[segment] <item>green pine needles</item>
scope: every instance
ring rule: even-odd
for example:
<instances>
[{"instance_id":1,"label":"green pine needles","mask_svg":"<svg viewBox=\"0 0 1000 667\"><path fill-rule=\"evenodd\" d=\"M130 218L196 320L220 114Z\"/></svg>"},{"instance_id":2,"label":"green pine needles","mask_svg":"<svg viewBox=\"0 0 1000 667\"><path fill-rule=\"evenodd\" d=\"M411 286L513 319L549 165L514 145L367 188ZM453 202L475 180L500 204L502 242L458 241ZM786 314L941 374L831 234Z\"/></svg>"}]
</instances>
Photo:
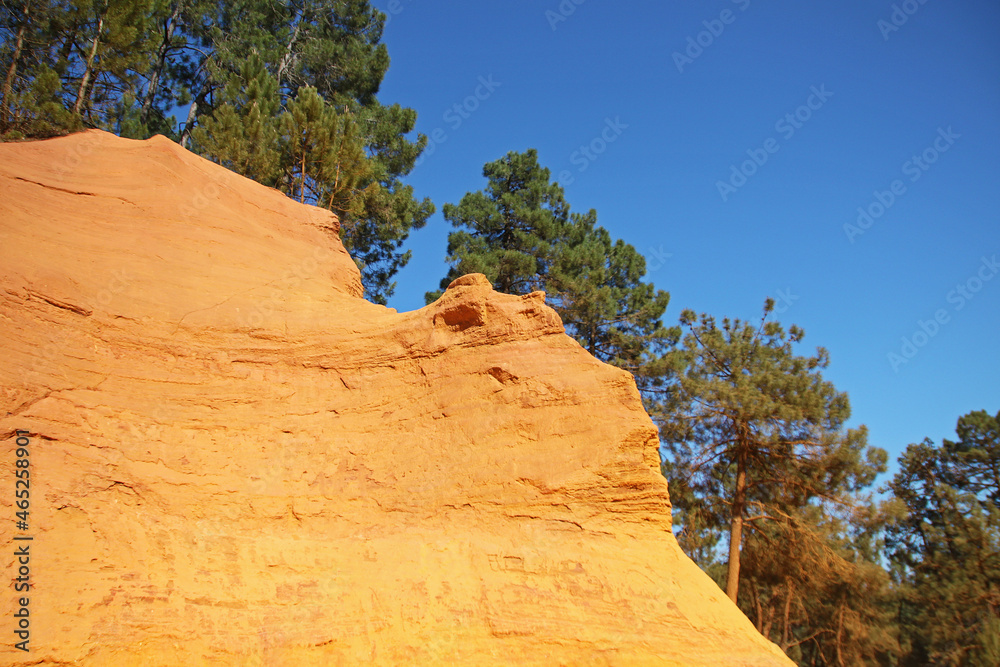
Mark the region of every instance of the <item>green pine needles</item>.
<instances>
[{"instance_id":1,"label":"green pine needles","mask_svg":"<svg viewBox=\"0 0 1000 667\"><path fill-rule=\"evenodd\" d=\"M380 42L386 16L361 0L307 0L286 3L261 0L87 0L70 3L60 0L29 0L0 4L0 68L3 78L0 102L0 136L5 140L47 137L91 127L138 139L161 133L240 174L279 189L299 201L329 208L341 218L341 238L359 266L368 298L382 304L394 291L393 277L411 256L400 249L411 230L422 227L435 208L428 198L421 201L400 180L411 171L427 140L405 138L413 131L417 113L398 105L384 106L375 98L389 63L386 47ZM181 122L171 114L184 113Z\"/></svg>"},{"instance_id":2,"label":"green pine needles","mask_svg":"<svg viewBox=\"0 0 1000 667\"><path fill-rule=\"evenodd\" d=\"M898 586L898 611L904 664L966 665L983 666L1000 664L1000 412L973 411L959 418L957 426L958 441L944 440L939 446L929 439L909 446L900 460L900 469L888 486L894 497L885 506L886 535L892 575Z\"/></svg>"},{"instance_id":3,"label":"green pine needles","mask_svg":"<svg viewBox=\"0 0 1000 667\"><path fill-rule=\"evenodd\" d=\"M451 268L441 282L442 291L455 278L470 273L484 273L498 291L517 295L544 289L549 303L560 315L568 333L597 358L632 372L642 382L653 384L659 372L659 356L675 341L678 330L665 328L661 321L669 300L669 294L642 281L646 271L644 257L623 240L613 240L605 228L598 226L596 210L583 214L571 213L561 185L551 182L550 170L539 165L535 149L521 153L513 152L484 166L483 173L488 182L484 190L466 194L458 205L446 204L443 208L445 218L457 229L449 235L448 258ZM428 303L439 297L441 291L427 293Z\"/></svg>"}]
</instances>

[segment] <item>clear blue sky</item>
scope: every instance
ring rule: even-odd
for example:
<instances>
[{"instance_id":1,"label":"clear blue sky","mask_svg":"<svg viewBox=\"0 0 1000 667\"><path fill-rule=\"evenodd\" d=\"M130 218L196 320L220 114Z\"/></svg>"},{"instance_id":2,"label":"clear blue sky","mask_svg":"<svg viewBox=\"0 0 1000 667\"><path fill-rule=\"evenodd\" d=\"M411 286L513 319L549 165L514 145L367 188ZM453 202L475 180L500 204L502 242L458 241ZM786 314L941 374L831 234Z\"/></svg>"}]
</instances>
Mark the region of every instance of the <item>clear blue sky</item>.
<instances>
[{"instance_id":1,"label":"clear blue sky","mask_svg":"<svg viewBox=\"0 0 1000 667\"><path fill-rule=\"evenodd\" d=\"M390 17L384 36L392 62L379 99L417 109L419 131L440 140L408 178L419 197L430 196L438 208L484 186L482 166L512 150L535 148L577 212L596 208L600 224L647 255L649 280L672 295L665 322L672 325L685 307L715 315L757 319L766 296L778 299L780 321L805 328L802 354L824 345L832 357L826 376L852 397L853 425L868 424L871 443L888 449L893 460L909 442L953 436L956 417L974 409L1000 410L1000 268L990 265L1000 252L1000 5L994 0L908 0L846 0L835 3L746 0L612 2L605 0L474 2L414 0L374 0ZM401 311L418 308L443 275L448 225L439 212L407 244L414 254L389 305ZM872 217L859 221L859 206Z\"/></svg>"}]
</instances>

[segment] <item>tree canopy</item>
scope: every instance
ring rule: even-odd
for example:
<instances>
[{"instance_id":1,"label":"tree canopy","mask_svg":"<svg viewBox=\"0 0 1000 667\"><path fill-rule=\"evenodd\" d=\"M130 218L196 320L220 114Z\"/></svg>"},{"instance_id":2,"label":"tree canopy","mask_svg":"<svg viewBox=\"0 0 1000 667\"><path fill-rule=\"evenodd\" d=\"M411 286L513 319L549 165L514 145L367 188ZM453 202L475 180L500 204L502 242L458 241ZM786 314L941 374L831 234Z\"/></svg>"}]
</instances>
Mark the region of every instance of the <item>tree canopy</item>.
<instances>
[{"instance_id":1,"label":"tree canopy","mask_svg":"<svg viewBox=\"0 0 1000 667\"><path fill-rule=\"evenodd\" d=\"M136 139L162 133L243 175L279 189L298 200L333 210L341 219L341 238L359 266L368 298L383 304L394 289L393 277L411 256L400 250L411 230L422 227L435 208L429 199L416 200L412 188L402 183L426 144L426 137L407 138L415 126L416 112L398 105L383 106L376 97L390 60L381 38L386 17L364 0L224 0L88 0L68 4L61 0L27 0L0 4L0 61L4 74L0 112L0 135L5 139L47 137L91 126ZM181 123L171 114L187 111Z\"/></svg>"},{"instance_id":2,"label":"tree canopy","mask_svg":"<svg viewBox=\"0 0 1000 667\"><path fill-rule=\"evenodd\" d=\"M521 295L538 289L546 291L549 303L561 317L568 333L597 358L633 372L640 383L649 383L661 367L657 362L676 337L677 332L664 326L661 319L669 303L669 294L642 280L646 273L644 257L622 239L613 240L609 232L597 224L597 212L572 213L561 185L552 182L550 170L539 164L536 150L530 149L522 153L512 152L484 166L483 173L488 182L484 190L465 194L458 205L445 204L444 217L457 229L449 235L448 258L452 268L441 282L442 290L458 276L478 272L487 275L497 291ZM428 303L438 297L440 291L427 294Z\"/></svg>"},{"instance_id":3,"label":"tree canopy","mask_svg":"<svg viewBox=\"0 0 1000 667\"><path fill-rule=\"evenodd\" d=\"M899 615L904 652L901 664L1000 665L1000 415L977 410L960 417L957 424L958 441L943 440L939 446L929 439L910 445L900 459L900 469L888 486L894 497L886 504L888 545L893 574L900 586Z\"/></svg>"},{"instance_id":4,"label":"tree canopy","mask_svg":"<svg viewBox=\"0 0 1000 667\"><path fill-rule=\"evenodd\" d=\"M560 185L550 183L550 170L539 165L536 151L532 148L524 153L511 152L499 160L486 164L482 175L489 180L483 191L467 193L458 205L444 204L444 218L458 230L449 234L447 257L452 266L441 282L442 291L455 278L471 273L484 273L497 291L513 294L525 294L545 286L554 255L556 242L565 236L569 223L569 208ZM440 293L428 293L429 302Z\"/></svg>"}]
</instances>

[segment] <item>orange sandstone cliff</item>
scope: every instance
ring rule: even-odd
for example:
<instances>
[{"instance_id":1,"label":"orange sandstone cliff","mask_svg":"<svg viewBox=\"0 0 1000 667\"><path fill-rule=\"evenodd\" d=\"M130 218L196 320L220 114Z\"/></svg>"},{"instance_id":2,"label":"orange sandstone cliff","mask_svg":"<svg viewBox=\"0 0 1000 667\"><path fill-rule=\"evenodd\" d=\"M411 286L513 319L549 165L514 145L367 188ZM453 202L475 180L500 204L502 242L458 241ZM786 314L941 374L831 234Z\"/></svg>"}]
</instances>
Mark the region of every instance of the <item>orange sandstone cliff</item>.
<instances>
[{"instance_id":1,"label":"orange sandstone cliff","mask_svg":"<svg viewBox=\"0 0 1000 667\"><path fill-rule=\"evenodd\" d=\"M358 270L336 237L337 218L228 172L161 137L140 143L95 131L47 141L0 145L0 513L4 588L0 602L0 663L59 665L791 665L681 552L672 536L667 485L658 472L656 433L629 375L595 360L568 336L540 293L519 297L495 293L482 275L461 278L432 306L401 314L362 300ZM26 431L30 493L27 528L15 524L16 433ZM28 560L27 592L16 592L22 560ZM19 623L27 627L29 653L16 648Z\"/></svg>"}]
</instances>

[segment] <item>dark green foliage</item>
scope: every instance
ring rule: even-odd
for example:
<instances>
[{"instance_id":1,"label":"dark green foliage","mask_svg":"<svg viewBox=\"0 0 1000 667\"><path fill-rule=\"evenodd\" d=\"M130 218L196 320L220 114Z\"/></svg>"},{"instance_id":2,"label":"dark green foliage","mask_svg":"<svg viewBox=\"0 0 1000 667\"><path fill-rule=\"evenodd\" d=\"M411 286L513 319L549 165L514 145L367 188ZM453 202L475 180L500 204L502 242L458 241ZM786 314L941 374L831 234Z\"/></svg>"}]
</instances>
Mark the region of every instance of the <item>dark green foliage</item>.
<instances>
[{"instance_id":1,"label":"dark green foliage","mask_svg":"<svg viewBox=\"0 0 1000 667\"><path fill-rule=\"evenodd\" d=\"M34 78L27 89L13 91L8 95L11 105L4 131L0 135L4 140L14 140L26 138L43 138L62 135L69 131L80 128L80 118L64 107L61 95L61 81L57 72L46 65L41 65L34 71Z\"/></svg>"},{"instance_id":2,"label":"dark green foliage","mask_svg":"<svg viewBox=\"0 0 1000 667\"><path fill-rule=\"evenodd\" d=\"M155 46L153 38L157 7L152 0L78 0L71 4L68 16L63 17L71 28L65 33L66 47L71 57L58 62L64 84L69 83L73 96L70 110L80 117L86 126L116 130L124 111L134 105L140 85L140 77L148 71Z\"/></svg>"},{"instance_id":3,"label":"dark green foliage","mask_svg":"<svg viewBox=\"0 0 1000 667\"><path fill-rule=\"evenodd\" d=\"M676 342L680 330L664 328L661 320L669 302L669 293L642 281L646 271L644 257L621 239L613 241L607 230L596 225L597 213L593 209L585 215L573 214L562 239L557 243L545 285L551 304L560 315L568 333L594 356L633 373L641 391L660 384L663 370L662 357Z\"/></svg>"},{"instance_id":4,"label":"dark green foliage","mask_svg":"<svg viewBox=\"0 0 1000 667\"><path fill-rule=\"evenodd\" d=\"M512 294L525 294L544 287L554 253L554 243L567 233L569 209L560 186L550 183L550 171L538 164L536 151L531 149L523 153L510 152L503 158L484 166L483 175L489 181L486 190L466 194L458 205L444 204L444 218L459 230L449 234L448 260L453 266L441 283L442 290L455 278L471 273L484 273L497 291ZM428 302L437 296L429 293Z\"/></svg>"},{"instance_id":5,"label":"dark green foliage","mask_svg":"<svg viewBox=\"0 0 1000 667\"><path fill-rule=\"evenodd\" d=\"M268 185L275 185L279 170L278 121L279 104L276 81L266 70L264 63L258 56L252 55L243 63L241 80L230 80L226 93L227 101L217 108L213 116L203 119L202 125L194 130L198 145L205 154L212 155L219 163L236 172Z\"/></svg>"},{"instance_id":6,"label":"dark green foliage","mask_svg":"<svg viewBox=\"0 0 1000 667\"><path fill-rule=\"evenodd\" d=\"M646 261L632 246L619 239L614 242L606 229L596 225L597 214L593 209L586 214L571 214L561 186L550 181L550 170L539 165L534 148L522 153L513 152L484 166L483 175L489 180L485 190L466 194L458 205L445 204L444 217L457 229L449 235L448 261L453 265L441 283L442 291L454 278L471 273L484 273L497 291L518 295L545 289L550 304L562 318L567 332L595 357L634 373L641 387L652 384L662 365L658 360L675 340L678 332L666 329L660 321L669 301L669 294L643 282ZM428 303L441 295L440 291L427 294Z\"/></svg>"},{"instance_id":7,"label":"dark green foliage","mask_svg":"<svg viewBox=\"0 0 1000 667\"><path fill-rule=\"evenodd\" d=\"M280 185L301 202L308 200L335 211L342 217L351 213L351 206L358 198L357 184L371 179L363 149L357 139L357 127L347 113L338 114L335 108L328 105L313 87L304 85L287 104L287 112L281 115L282 180Z\"/></svg>"},{"instance_id":8,"label":"dark green foliage","mask_svg":"<svg viewBox=\"0 0 1000 667\"><path fill-rule=\"evenodd\" d=\"M2 1L0 7L0 73L3 78L0 90L0 138L7 140L18 139L28 136L53 136L72 124L73 120L63 109L61 97L61 82L46 49L49 40L50 26L55 10L51 2L34 1L12 2Z\"/></svg>"},{"instance_id":9,"label":"dark green foliage","mask_svg":"<svg viewBox=\"0 0 1000 667\"><path fill-rule=\"evenodd\" d=\"M415 127L416 112L396 105L385 107L375 98L389 62L386 46L380 44L385 17L363 0L227 0L219 3L206 0L30 0L0 4L0 60L4 77L0 107L0 136L6 139L52 136L87 127L97 127L137 139L160 132L239 173L281 190L297 199L335 211L341 219L341 239L358 263L368 298L381 303L394 291L393 275L410 259L400 248L412 229L422 227L435 208L429 200L416 201L411 188L401 184L426 144L426 138L406 139ZM168 111L190 103L185 121L178 127Z\"/></svg>"},{"instance_id":10,"label":"dark green foliage","mask_svg":"<svg viewBox=\"0 0 1000 667\"><path fill-rule=\"evenodd\" d=\"M284 191L296 199L334 210L341 219L341 239L360 267L367 297L382 304L394 289L393 276L411 257L399 249L412 229L421 228L435 209L430 200L416 201L411 188L402 184L426 144L426 138L405 139L415 126L416 112L396 105L384 107L375 97L389 63L385 46L380 43L385 16L363 1L321 0L276 4L255 0L242 0L218 6L200 36L210 55L192 69L189 78L194 103L181 139L193 138L196 149L238 171ZM260 65L248 71L247 63L256 58Z\"/></svg>"},{"instance_id":11,"label":"dark green foliage","mask_svg":"<svg viewBox=\"0 0 1000 667\"><path fill-rule=\"evenodd\" d=\"M83 0L72 2L53 0L26 0L0 5L0 19L4 40L0 53L4 76L0 120L0 135L8 139L52 136L85 127L96 127L114 131L120 130L123 119L135 105L155 47L153 27L162 8L155 0Z\"/></svg>"},{"instance_id":12,"label":"dark green foliage","mask_svg":"<svg viewBox=\"0 0 1000 667\"><path fill-rule=\"evenodd\" d=\"M905 654L902 664L975 665L1000 665L999 635L1000 621L1000 439L1000 412L995 417L982 410L961 417L957 424L958 442L945 439L939 447L929 440L910 445L900 460L900 470L888 486L895 498L885 506L888 521L887 536L894 576L901 586L899 611Z\"/></svg>"}]
</instances>

